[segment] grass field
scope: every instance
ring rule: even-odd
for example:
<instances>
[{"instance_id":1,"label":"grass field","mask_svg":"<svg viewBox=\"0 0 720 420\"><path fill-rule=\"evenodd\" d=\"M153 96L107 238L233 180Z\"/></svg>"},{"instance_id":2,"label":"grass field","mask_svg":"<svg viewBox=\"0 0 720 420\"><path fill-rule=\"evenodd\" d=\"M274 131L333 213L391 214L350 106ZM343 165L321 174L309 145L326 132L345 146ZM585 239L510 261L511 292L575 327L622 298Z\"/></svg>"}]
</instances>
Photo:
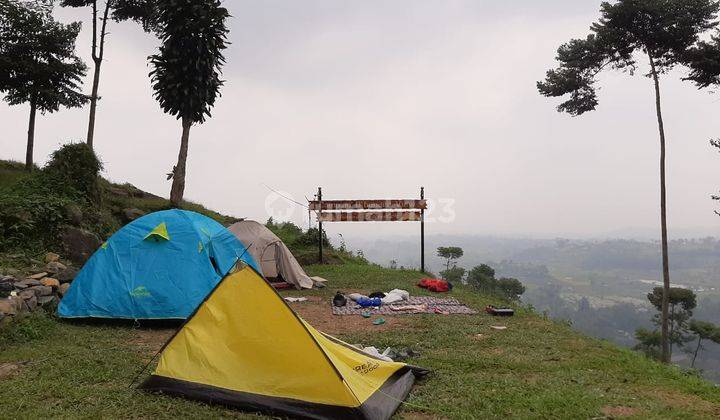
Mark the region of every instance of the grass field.
<instances>
[{"instance_id":1,"label":"grass field","mask_svg":"<svg viewBox=\"0 0 720 420\"><path fill-rule=\"evenodd\" d=\"M371 319L331 316L329 300L336 290L387 290L397 287L421 293L414 285L420 277L418 272L389 270L370 265L310 266L309 273L329 279L327 288L305 292L289 291L283 294L309 297L311 301L291 304L310 323L352 342L378 346L409 347L421 354L410 362L434 370L431 375L417 384L398 414L398 418L608 418L623 417L648 418L718 418L720 414L720 390L707 382L601 341L578 335L567 326L554 323L522 309L514 318L497 319L486 315L410 315L386 317L387 324L376 328ZM170 328L135 328L131 325L92 325L61 322L46 316L35 316L0 335L0 364L6 363L4 377L0 378L0 418L212 418L219 417L258 418L253 415L179 399L137 392L129 385L136 373L154 354L172 332ZM463 287L456 287L450 294L478 310L494 301ZM508 329L500 331L491 329L490 325L505 325Z\"/></svg>"}]
</instances>

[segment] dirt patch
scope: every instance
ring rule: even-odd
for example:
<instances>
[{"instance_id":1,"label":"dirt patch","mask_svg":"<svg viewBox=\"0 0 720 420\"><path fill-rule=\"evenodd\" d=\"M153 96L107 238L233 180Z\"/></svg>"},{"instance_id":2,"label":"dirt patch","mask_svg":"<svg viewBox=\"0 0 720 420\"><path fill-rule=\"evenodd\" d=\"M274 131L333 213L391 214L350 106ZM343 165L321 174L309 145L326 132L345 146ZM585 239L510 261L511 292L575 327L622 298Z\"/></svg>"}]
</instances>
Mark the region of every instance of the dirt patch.
<instances>
[{"instance_id":1,"label":"dirt patch","mask_svg":"<svg viewBox=\"0 0 720 420\"><path fill-rule=\"evenodd\" d=\"M141 351L149 354L153 354L159 350L176 330L174 329L139 329L134 330L133 337L129 342L133 346L138 347Z\"/></svg>"},{"instance_id":2,"label":"dirt patch","mask_svg":"<svg viewBox=\"0 0 720 420\"><path fill-rule=\"evenodd\" d=\"M610 418L616 418L633 416L638 415L641 411L639 408L623 406L606 406L601 408L602 413L606 416Z\"/></svg>"},{"instance_id":3,"label":"dirt patch","mask_svg":"<svg viewBox=\"0 0 720 420\"><path fill-rule=\"evenodd\" d=\"M0 364L0 380L11 378L17 374L25 364L29 363L25 361L23 362L14 362L4 363Z\"/></svg>"},{"instance_id":4,"label":"dirt patch","mask_svg":"<svg viewBox=\"0 0 720 420\"><path fill-rule=\"evenodd\" d=\"M370 318L364 318L361 316L345 316L333 315L329 300L325 298L316 296L307 296L308 300L303 302L289 302L289 304L301 317L318 330L332 335L366 330L379 331L384 331L409 325L411 322L410 315L396 316L374 315ZM385 318L385 324L379 325L373 325L372 321L380 317Z\"/></svg>"},{"instance_id":5,"label":"dirt patch","mask_svg":"<svg viewBox=\"0 0 720 420\"><path fill-rule=\"evenodd\" d=\"M683 393L677 391L664 389L648 389L646 392L646 397L658 400L670 407L686 410L691 410L709 417L720 418L720 406L695 395Z\"/></svg>"}]
</instances>

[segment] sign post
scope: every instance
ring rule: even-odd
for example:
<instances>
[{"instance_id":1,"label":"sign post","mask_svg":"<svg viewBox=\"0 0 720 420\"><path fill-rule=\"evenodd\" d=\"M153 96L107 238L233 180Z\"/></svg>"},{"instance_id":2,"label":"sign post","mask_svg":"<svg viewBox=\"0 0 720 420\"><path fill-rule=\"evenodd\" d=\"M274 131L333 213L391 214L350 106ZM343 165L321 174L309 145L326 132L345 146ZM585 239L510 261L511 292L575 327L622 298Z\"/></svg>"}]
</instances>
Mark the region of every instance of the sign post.
<instances>
[{"instance_id":1,"label":"sign post","mask_svg":"<svg viewBox=\"0 0 720 420\"><path fill-rule=\"evenodd\" d=\"M424 197L424 187L421 187L419 200L413 199L355 200L322 200L322 188L318 186L318 192L315 200L309 202L309 210L317 212L319 232L319 261L323 264L322 222L379 222L388 221L392 222L413 221L419 221L421 225L421 271L425 272L424 243L424 214L427 207L427 203Z\"/></svg>"}]
</instances>

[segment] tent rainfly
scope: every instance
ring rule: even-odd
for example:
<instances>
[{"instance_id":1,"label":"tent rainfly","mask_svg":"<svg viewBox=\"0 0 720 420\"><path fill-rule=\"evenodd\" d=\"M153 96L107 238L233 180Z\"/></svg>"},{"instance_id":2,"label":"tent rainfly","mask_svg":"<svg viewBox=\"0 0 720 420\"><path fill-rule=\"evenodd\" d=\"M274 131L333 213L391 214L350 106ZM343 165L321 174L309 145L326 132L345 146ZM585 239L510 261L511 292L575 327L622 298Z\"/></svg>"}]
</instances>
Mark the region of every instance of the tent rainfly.
<instances>
[{"instance_id":1,"label":"tent rainfly","mask_svg":"<svg viewBox=\"0 0 720 420\"><path fill-rule=\"evenodd\" d=\"M92 256L80 271L58 306L58 316L68 318L88 317L136 319L186 319L239 259L255 267L255 262L242 243L224 227L212 219L194 212L174 209L148 214L126 225L109 238Z\"/></svg>"},{"instance_id":2,"label":"tent rainfly","mask_svg":"<svg viewBox=\"0 0 720 420\"><path fill-rule=\"evenodd\" d=\"M240 263L218 285L163 348L158 365L153 374L140 385L141 389L276 415L320 419L389 419L409 393L416 377L428 372L404 363L383 361L335 338L316 330L297 315L259 273L249 266Z\"/></svg>"},{"instance_id":3,"label":"tent rainfly","mask_svg":"<svg viewBox=\"0 0 720 420\"><path fill-rule=\"evenodd\" d=\"M253 220L244 220L233 224L227 228L241 241L248 246L249 253L260 266L262 274L269 279L281 279L293 285L298 289L308 289L313 287L314 281L305 272L286 245L267 227Z\"/></svg>"}]
</instances>

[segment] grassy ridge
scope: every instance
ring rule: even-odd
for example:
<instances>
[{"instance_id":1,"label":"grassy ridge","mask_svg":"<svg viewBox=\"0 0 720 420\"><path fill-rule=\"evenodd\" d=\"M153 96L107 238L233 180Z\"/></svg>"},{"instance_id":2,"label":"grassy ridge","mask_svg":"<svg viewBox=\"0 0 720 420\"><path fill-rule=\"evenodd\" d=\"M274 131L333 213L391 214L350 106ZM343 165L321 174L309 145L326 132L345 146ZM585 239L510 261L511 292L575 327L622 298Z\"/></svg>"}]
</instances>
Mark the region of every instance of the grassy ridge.
<instances>
[{"instance_id":1,"label":"grassy ridge","mask_svg":"<svg viewBox=\"0 0 720 420\"><path fill-rule=\"evenodd\" d=\"M586 418L624 414L640 418L716 418L720 413L720 390L707 382L601 341L578 335L565 325L558 324L521 309L514 318L500 319L481 314L472 316L412 315L389 317L385 328L375 327L367 318L330 316L329 300L336 290L388 290L399 286L415 294L428 293L413 286L422 275L417 272L384 269L376 266L347 264L334 266L309 266L308 273L329 279L328 288L304 292L284 291L286 295L318 296L312 301L293 305L310 323L342 330L340 337L350 342L377 346L410 347L422 354L409 362L434 370L433 374L416 386L397 416L401 418L424 416L464 419L471 418ZM4 380L0 392L0 405L3 415L30 417L96 418L167 418L228 417L251 418L255 416L175 398L139 393L127 387L134 374L156 352L172 329L137 329L127 325L106 326L74 324L43 318L30 321L25 331L0 346L0 363L26 361L18 373ZM498 302L459 285L451 295L477 309ZM508 329L501 331L491 330L490 325L506 325Z\"/></svg>"}]
</instances>

